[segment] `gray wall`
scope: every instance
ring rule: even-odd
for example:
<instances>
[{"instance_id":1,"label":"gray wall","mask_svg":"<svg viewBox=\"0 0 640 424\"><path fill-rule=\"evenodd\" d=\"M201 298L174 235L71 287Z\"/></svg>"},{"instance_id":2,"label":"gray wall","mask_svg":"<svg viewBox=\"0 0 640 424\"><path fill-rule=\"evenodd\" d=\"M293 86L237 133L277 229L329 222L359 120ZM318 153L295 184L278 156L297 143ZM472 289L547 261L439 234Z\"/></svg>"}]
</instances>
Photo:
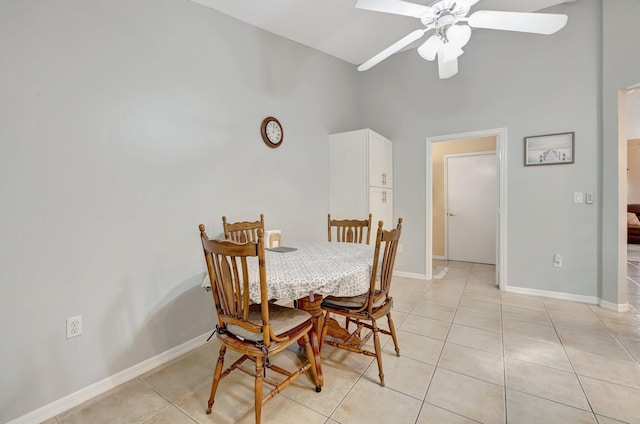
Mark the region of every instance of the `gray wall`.
<instances>
[{"instance_id":1,"label":"gray wall","mask_svg":"<svg viewBox=\"0 0 640 424\"><path fill-rule=\"evenodd\" d=\"M423 274L425 265L425 137L504 127L508 129L507 152L507 222L508 286L592 296L597 296L598 280L598 188L600 51L600 3L595 0L583 0L574 4L555 7L547 11L570 14L568 25L561 31L551 36L475 30L459 62L459 74L448 80L438 80L436 63L424 61L412 50L398 54L363 74L359 81L359 105L364 123L394 141L395 214L404 218L404 253L398 256L396 268ZM575 163L568 165L523 167L523 140L525 136L555 133L569 131L576 132ZM573 204L573 191L596 192L596 205ZM562 268L554 268L551 261L554 253L561 253L565 261Z\"/></svg>"},{"instance_id":2,"label":"gray wall","mask_svg":"<svg viewBox=\"0 0 640 424\"><path fill-rule=\"evenodd\" d=\"M205 272L197 225L204 222L214 233L220 231L223 213L231 219L255 219L264 212L267 227L283 229L283 238L323 239L328 200L327 134L356 128L356 71L352 65L257 29L186 0L60 0L56 1L4 0L0 3L0 152L0 318L3 330L0 352L0 422L9 421L211 330L214 323L211 298L198 287ZM276 115L284 126L284 144L274 151L263 144L259 134L260 123L266 115ZM65 318L84 315L84 335L65 340Z\"/></svg>"},{"instance_id":3,"label":"gray wall","mask_svg":"<svg viewBox=\"0 0 640 424\"><path fill-rule=\"evenodd\" d=\"M617 253L620 246L624 247L626 243L626 221L624 215L626 211L626 191L618 189L625 187L619 183L626 181L626 144L624 137L620 144L618 126L618 91L640 83L640 39L637 28L637 18L640 14L640 0L602 0L602 49L603 53L602 68L602 100L601 107L602 125L601 166L602 200L601 286L602 298L614 303L626 302L626 264L618 260Z\"/></svg>"}]
</instances>

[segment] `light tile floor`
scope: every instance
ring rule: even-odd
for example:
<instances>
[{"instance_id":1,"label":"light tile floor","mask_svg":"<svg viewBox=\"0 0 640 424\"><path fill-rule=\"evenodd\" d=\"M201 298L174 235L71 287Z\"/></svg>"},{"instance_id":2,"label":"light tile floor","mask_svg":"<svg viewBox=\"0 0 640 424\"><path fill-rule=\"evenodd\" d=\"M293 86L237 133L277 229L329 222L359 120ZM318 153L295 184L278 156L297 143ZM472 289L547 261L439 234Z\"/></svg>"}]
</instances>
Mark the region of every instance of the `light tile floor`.
<instances>
[{"instance_id":1,"label":"light tile floor","mask_svg":"<svg viewBox=\"0 0 640 424\"><path fill-rule=\"evenodd\" d=\"M373 358L325 347L323 353L324 389L317 394L305 376L264 405L263 420L264 424L298 422L307 424L408 423L416 424L439 423L640 423L640 264L629 262L629 297L633 307L630 313L616 313L596 306L498 291L492 283L495 267L468 263L440 262L451 269L443 280L426 281L395 277L392 289L395 303L393 316L398 332L401 356L396 358L389 336L383 339L386 388L378 384L377 367ZM197 423L254 423L252 378L242 373L234 373L221 383L211 416L205 413L218 346L215 340L202 347L50 420L45 424L100 423L192 424ZM289 365L300 361L301 353L295 348L277 357L278 363Z\"/></svg>"}]
</instances>

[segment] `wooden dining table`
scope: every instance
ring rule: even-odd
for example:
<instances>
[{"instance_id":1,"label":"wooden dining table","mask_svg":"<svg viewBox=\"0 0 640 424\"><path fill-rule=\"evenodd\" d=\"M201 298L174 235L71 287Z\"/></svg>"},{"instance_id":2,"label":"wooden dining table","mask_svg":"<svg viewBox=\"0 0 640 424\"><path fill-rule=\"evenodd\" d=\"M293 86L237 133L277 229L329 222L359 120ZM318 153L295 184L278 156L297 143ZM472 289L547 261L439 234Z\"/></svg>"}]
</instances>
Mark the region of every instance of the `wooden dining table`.
<instances>
[{"instance_id":1,"label":"wooden dining table","mask_svg":"<svg viewBox=\"0 0 640 424\"><path fill-rule=\"evenodd\" d=\"M359 295L368 291L371 277L371 269L373 261L374 246L350 243L308 242L291 242L281 248L265 249L265 259L268 294L268 298L274 300L290 299L295 300L298 308L308 311L313 316L313 333L311 337L318 375L323 384L323 378L320 356L322 348L320 338L324 321L321 305L323 297L328 295L346 297ZM249 262L250 286L250 299L259 304L260 298L258 268L256 259L255 263ZM334 322L330 329L329 335L340 338L349 334ZM202 285L210 289L209 277L206 277Z\"/></svg>"}]
</instances>

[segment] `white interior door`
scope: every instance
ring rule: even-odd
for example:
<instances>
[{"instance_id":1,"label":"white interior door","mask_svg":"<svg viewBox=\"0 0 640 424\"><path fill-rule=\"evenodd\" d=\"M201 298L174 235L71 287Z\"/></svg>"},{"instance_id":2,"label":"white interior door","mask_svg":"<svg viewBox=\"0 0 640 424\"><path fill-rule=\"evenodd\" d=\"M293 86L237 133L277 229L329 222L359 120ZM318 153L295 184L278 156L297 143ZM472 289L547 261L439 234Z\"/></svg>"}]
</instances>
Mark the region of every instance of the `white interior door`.
<instances>
[{"instance_id":1,"label":"white interior door","mask_svg":"<svg viewBox=\"0 0 640 424\"><path fill-rule=\"evenodd\" d=\"M492 264L496 264L496 244L497 234L496 229L498 206L498 185L496 153L492 152L486 153L477 153L445 156L446 174L446 230L447 256L448 260Z\"/></svg>"}]
</instances>

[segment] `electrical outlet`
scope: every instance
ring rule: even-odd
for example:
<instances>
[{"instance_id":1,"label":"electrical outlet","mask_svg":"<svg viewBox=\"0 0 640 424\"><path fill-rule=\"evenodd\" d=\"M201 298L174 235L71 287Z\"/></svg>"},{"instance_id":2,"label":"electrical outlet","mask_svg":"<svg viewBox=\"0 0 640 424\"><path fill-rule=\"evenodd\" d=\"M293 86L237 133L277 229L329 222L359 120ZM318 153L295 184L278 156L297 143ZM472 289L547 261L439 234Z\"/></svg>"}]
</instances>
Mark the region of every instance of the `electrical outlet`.
<instances>
[{"instance_id":1,"label":"electrical outlet","mask_svg":"<svg viewBox=\"0 0 640 424\"><path fill-rule=\"evenodd\" d=\"M82 316L74 316L76 317L71 317L66 320L66 335L67 339L78 336L82 334Z\"/></svg>"},{"instance_id":2,"label":"electrical outlet","mask_svg":"<svg viewBox=\"0 0 640 424\"><path fill-rule=\"evenodd\" d=\"M559 254L555 254L553 258L553 265L556 267L562 267L562 256Z\"/></svg>"},{"instance_id":3,"label":"electrical outlet","mask_svg":"<svg viewBox=\"0 0 640 424\"><path fill-rule=\"evenodd\" d=\"M398 253L402 253L403 251L403 246L400 242L398 245Z\"/></svg>"}]
</instances>

